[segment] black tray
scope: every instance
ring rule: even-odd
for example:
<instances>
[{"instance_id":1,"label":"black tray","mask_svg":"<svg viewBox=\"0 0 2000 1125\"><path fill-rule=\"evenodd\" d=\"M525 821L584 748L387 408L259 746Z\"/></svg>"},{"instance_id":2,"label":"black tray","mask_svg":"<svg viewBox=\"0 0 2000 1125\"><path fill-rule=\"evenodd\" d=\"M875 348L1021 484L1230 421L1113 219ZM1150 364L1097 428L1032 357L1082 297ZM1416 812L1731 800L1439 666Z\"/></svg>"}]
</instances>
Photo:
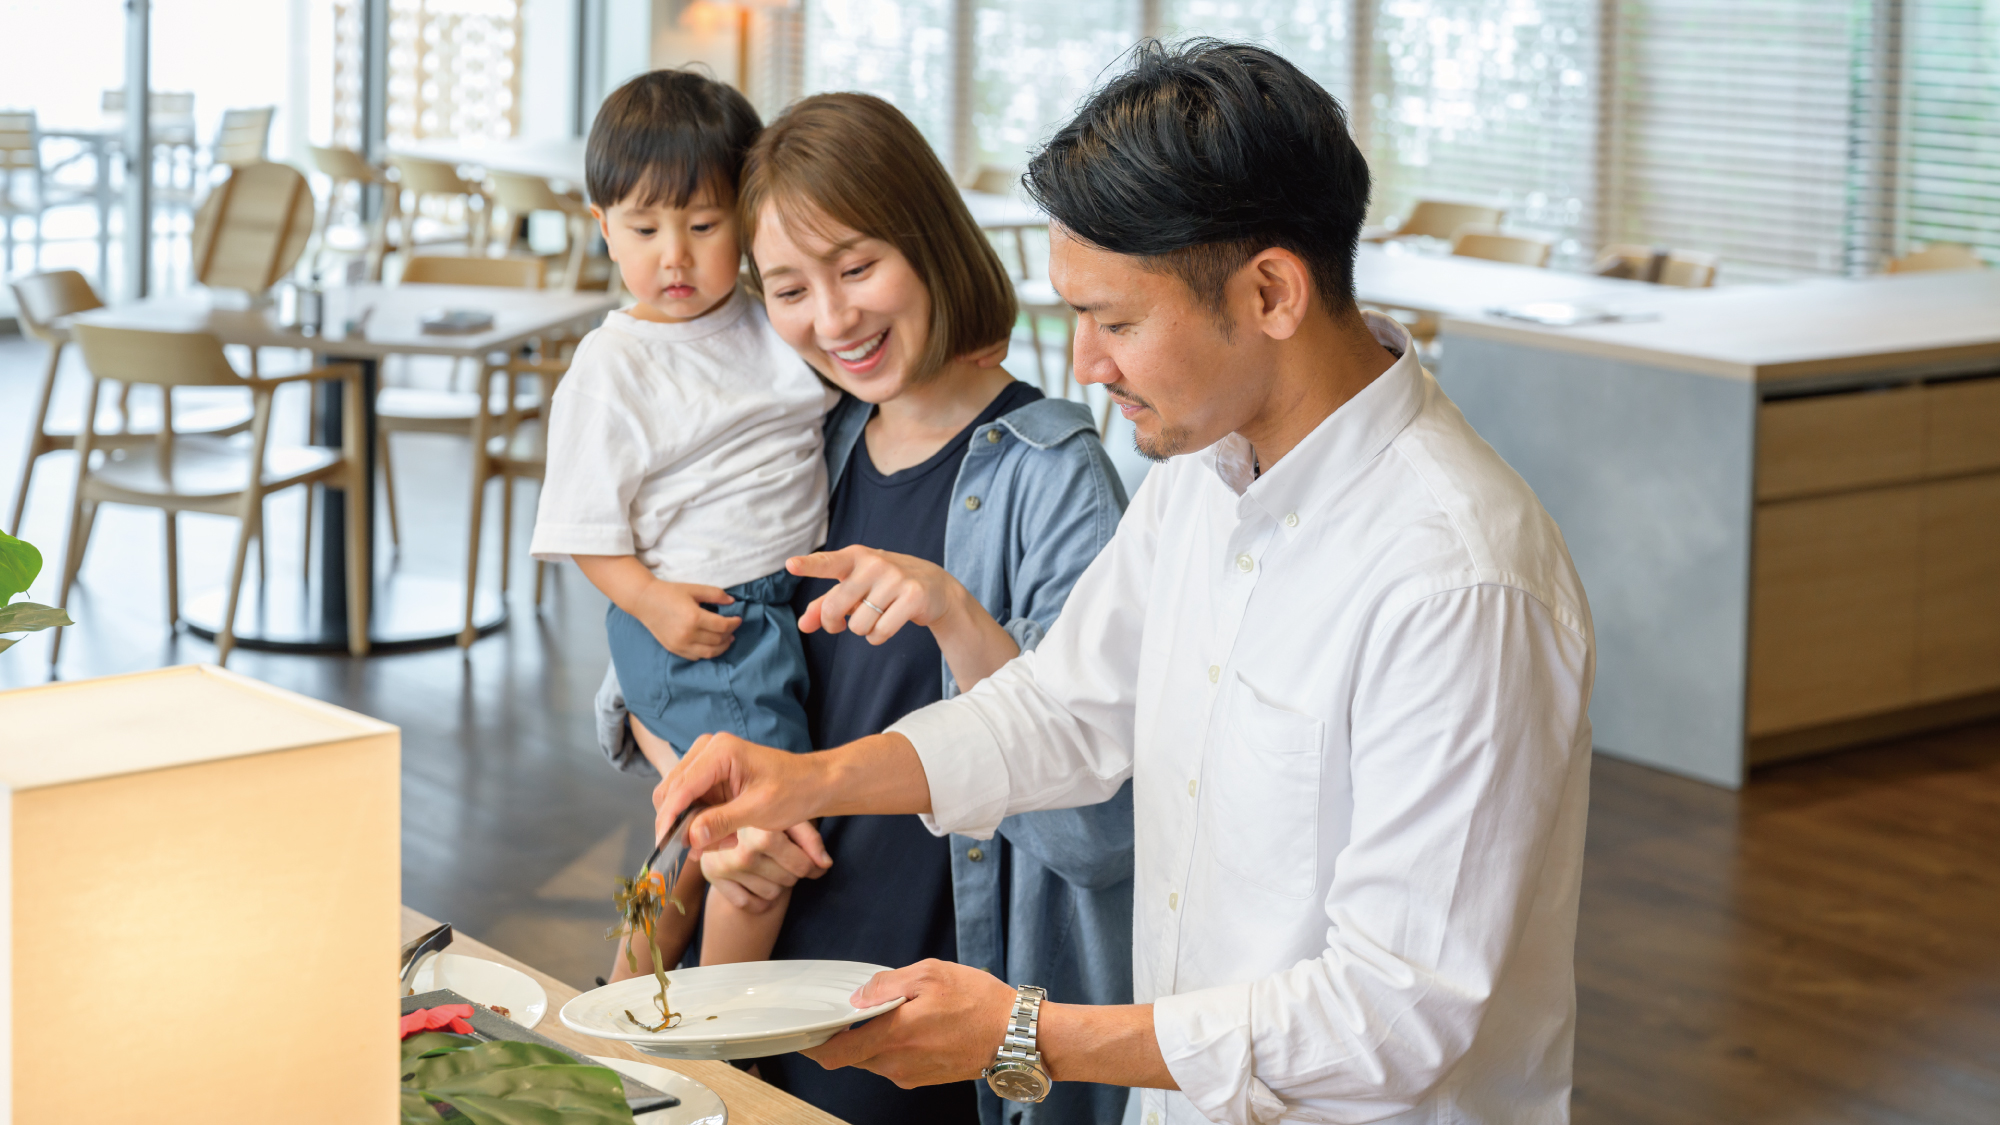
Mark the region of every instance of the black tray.
<instances>
[{"instance_id":1,"label":"black tray","mask_svg":"<svg viewBox=\"0 0 2000 1125\"><path fill-rule=\"evenodd\" d=\"M558 1051L585 1065L598 1066L603 1065L449 989L441 989L402 998L400 1013L406 1015L416 1010L456 1004L471 1005L473 1013L469 1021L477 1038L484 1040L508 1040L532 1043ZM662 1103L654 1108L669 1108L680 1103L674 1095L656 1089L614 1070L622 1080L627 1099Z\"/></svg>"}]
</instances>

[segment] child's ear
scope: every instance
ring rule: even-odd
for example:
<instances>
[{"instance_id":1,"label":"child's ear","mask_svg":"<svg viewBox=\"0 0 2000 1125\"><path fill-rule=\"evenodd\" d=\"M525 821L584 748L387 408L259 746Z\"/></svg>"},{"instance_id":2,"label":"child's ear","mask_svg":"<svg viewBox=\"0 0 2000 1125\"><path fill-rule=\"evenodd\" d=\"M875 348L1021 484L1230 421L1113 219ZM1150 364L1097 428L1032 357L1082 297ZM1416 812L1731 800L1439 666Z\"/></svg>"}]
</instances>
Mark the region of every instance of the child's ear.
<instances>
[{"instance_id":1,"label":"child's ear","mask_svg":"<svg viewBox=\"0 0 2000 1125\"><path fill-rule=\"evenodd\" d=\"M612 245L608 227L608 217L604 210L595 205L589 205L589 212L600 228L600 232L604 239L608 256L610 254Z\"/></svg>"}]
</instances>

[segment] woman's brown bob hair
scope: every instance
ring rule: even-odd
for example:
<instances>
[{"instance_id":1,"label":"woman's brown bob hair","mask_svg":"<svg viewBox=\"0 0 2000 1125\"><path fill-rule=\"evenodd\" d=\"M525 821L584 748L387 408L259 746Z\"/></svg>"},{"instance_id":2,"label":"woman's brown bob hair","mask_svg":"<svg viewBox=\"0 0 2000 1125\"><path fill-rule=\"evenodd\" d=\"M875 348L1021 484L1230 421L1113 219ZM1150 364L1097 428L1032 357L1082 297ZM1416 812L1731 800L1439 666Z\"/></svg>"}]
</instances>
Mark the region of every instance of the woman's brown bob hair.
<instances>
[{"instance_id":1,"label":"woman's brown bob hair","mask_svg":"<svg viewBox=\"0 0 2000 1125\"><path fill-rule=\"evenodd\" d=\"M786 229L825 235L836 225L891 244L908 260L932 298L930 338L912 381L929 379L951 361L1009 339L1018 313L1012 283L993 247L973 221L955 185L919 131L900 111L877 97L855 93L829 93L801 99L765 129L746 156L738 203L746 248L754 246L760 214L772 203ZM760 294L763 286L751 254L751 282Z\"/></svg>"}]
</instances>

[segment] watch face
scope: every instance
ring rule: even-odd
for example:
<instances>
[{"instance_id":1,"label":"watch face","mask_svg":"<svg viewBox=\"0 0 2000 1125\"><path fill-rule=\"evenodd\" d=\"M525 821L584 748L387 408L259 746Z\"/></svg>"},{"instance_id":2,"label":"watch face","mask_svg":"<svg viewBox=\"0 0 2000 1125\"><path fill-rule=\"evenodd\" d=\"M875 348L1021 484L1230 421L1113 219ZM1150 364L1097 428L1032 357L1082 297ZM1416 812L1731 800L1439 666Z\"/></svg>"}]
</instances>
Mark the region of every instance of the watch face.
<instances>
[{"instance_id":1,"label":"watch face","mask_svg":"<svg viewBox=\"0 0 2000 1125\"><path fill-rule=\"evenodd\" d=\"M1016 1102L1038 1102L1047 1096L1051 1085L1050 1080L1039 1070L1025 1063L1002 1063L992 1068L987 1078L989 1085L999 1097Z\"/></svg>"}]
</instances>

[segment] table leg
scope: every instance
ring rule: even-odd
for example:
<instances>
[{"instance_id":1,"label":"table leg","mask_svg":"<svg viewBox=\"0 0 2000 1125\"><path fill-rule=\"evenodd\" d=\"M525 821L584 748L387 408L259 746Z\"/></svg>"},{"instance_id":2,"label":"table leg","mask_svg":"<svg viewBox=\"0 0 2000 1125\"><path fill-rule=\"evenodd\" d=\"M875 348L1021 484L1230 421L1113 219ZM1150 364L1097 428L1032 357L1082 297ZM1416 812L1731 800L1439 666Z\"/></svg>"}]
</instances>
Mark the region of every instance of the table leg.
<instances>
[{"instance_id":1,"label":"table leg","mask_svg":"<svg viewBox=\"0 0 2000 1125\"><path fill-rule=\"evenodd\" d=\"M346 507L350 499L344 490L322 487L319 517L321 521L320 615L323 622L344 622L348 619ZM362 504L367 515L363 525L373 528L373 502L377 459L376 442L380 439L376 414L376 400L379 381L379 362L373 359L349 360L361 369L363 426L361 449L365 462L363 473L366 484L363 497L352 499ZM321 396L317 412L318 430L313 436L313 444L338 449L343 442L342 389L339 383L318 383L314 391ZM367 582L374 584L372 548L361 555Z\"/></svg>"}]
</instances>

